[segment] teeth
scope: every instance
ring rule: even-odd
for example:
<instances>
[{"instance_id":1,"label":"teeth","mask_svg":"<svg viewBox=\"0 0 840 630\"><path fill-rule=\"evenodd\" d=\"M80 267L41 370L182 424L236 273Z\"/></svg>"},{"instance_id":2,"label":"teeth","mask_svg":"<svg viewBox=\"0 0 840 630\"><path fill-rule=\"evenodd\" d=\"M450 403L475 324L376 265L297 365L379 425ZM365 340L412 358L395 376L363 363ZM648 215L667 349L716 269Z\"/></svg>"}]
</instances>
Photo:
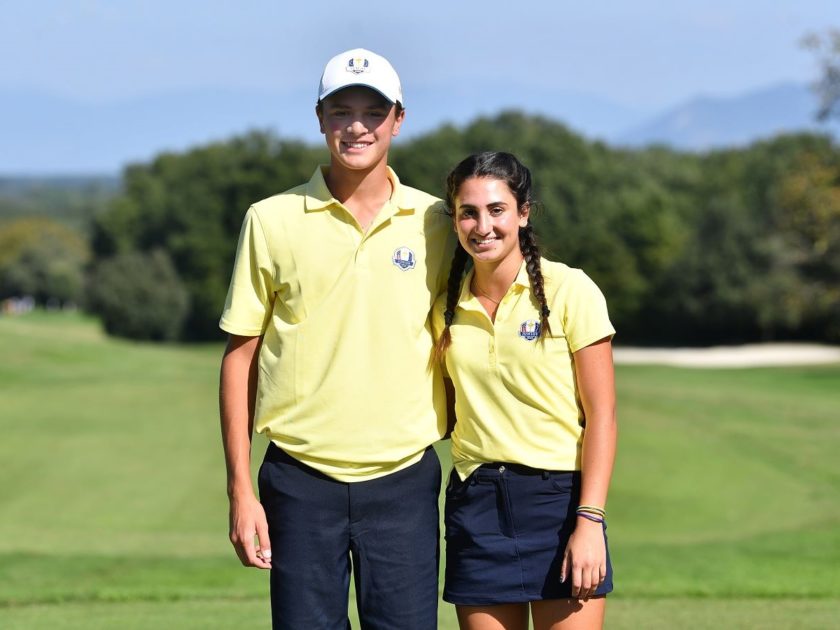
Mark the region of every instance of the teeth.
<instances>
[{"instance_id":1,"label":"teeth","mask_svg":"<svg viewBox=\"0 0 840 630\"><path fill-rule=\"evenodd\" d=\"M497 239L492 238L490 239L486 239L480 240L476 239L475 242L478 244L488 244L493 242Z\"/></svg>"},{"instance_id":2,"label":"teeth","mask_svg":"<svg viewBox=\"0 0 840 630\"><path fill-rule=\"evenodd\" d=\"M366 143L352 143L348 142L347 145L348 146L352 148L357 148L359 149L364 148L369 145Z\"/></svg>"}]
</instances>

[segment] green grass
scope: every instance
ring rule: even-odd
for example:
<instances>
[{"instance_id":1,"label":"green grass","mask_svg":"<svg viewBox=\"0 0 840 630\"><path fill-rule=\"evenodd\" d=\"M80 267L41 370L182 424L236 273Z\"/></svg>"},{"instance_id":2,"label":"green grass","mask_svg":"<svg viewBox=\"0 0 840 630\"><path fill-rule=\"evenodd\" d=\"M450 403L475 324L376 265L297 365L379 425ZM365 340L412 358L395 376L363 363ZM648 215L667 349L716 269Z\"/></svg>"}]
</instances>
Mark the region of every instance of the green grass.
<instances>
[{"instance_id":1,"label":"green grass","mask_svg":"<svg viewBox=\"0 0 840 630\"><path fill-rule=\"evenodd\" d=\"M267 574L241 568L227 542L227 508L216 404L216 385L221 346L153 346L106 339L95 323L80 316L37 313L19 318L0 317L0 561L0 628L252 628L267 627ZM610 542L617 588L608 605L607 628L822 628L836 626L840 604L840 466L836 465L840 436L840 366L789 369L701 370L652 367L619 368L620 448L609 506ZM441 604L441 628L456 628L452 607ZM258 436L257 460L265 440Z\"/></svg>"}]
</instances>

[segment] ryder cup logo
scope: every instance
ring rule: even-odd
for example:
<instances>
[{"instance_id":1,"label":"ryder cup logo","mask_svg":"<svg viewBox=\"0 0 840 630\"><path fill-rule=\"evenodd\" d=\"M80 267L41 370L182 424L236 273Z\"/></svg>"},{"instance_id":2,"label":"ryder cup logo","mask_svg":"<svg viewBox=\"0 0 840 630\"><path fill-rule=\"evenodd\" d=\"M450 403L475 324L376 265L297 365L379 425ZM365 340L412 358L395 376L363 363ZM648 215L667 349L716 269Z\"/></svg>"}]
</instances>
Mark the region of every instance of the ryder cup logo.
<instances>
[{"instance_id":1,"label":"ryder cup logo","mask_svg":"<svg viewBox=\"0 0 840 630\"><path fill-rule=\"evenodd\" d=\"M401 270L406 271L414 268L416 264L416 260L414 252L409 248L404 246L396 249L392 256L392 263L401 269Z\"/></svg>"},{"instance_id":2,"label":"ryder cup logo","mask_svg":"<svg viewBox=\"0 0 840 630\"><path fill-rule=\"evenodd\" d=\"M540 336L540 322L535 320L526 320L519 326L519 336L528 341L532 341Z\"/></svg>"},{"instance_id":3,"label":"ryder cup logo","mask_svg":"<svg viewBox=\"0 0 840 630\"><path fill-rule=\"evenodd\" d=\"M349 59L346 69L348 72L352 72L355 74L360 74L369 70L369 61L364 58L359 57Z\"/></svg>"}]
</instances>

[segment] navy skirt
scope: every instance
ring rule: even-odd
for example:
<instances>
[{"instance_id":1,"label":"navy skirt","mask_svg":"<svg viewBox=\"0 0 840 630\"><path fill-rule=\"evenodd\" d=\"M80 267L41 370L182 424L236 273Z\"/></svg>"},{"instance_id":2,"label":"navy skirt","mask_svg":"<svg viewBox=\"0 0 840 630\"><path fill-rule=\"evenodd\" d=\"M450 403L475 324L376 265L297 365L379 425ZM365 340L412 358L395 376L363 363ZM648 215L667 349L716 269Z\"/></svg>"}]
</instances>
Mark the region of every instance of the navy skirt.
<instances>
[{"instance_id":1,"label":"navy skirt","mask_svg":"<svg viewBox=\"0 0 840 630\"><path fill-rule=\"evenodd\" d=\"M446 488L445 522L446 564L443 600L458 605L482 606L571 597L571 578L561 584L560 573L564 551L575 526L580 493L580 472L541 471L517 464L495 463L482 465L463 482L453 469ZM612 569L607 549L607 577L594 594L603 595L612 591Z\"/></svg>"}]
</instances>

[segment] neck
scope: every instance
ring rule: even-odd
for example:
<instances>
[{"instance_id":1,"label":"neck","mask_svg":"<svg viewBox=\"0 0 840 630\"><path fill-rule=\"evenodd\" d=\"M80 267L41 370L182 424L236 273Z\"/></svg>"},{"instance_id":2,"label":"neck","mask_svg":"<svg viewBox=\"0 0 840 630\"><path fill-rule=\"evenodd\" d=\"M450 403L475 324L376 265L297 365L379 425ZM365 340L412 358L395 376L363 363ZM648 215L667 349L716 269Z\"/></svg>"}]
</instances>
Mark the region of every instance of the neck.
<instances>
[{"instance_id":1,"label":"neck","mask_svg":"<svg viewBox=\"0 0 840 630\"><path fill-rule=\"evenodd\" d=\"M516 252L503 260L493 263L487 263L475 262L473 282L482 290L493 295L504 295L513 283L517 276L523 261L522 253Z\"/></svg>"},{"instance_id":2,"label":"neck","mask_svg":"<svg viewBox=\"0 0 840 630\"><path fill-rule=\"evenodd\" d=\"M360 170L348 169L332 161L329 169L325 176L325 182L332 195L340 202L344 204L351 200L357 203L364 204L372 202L379 202L390 197L392 190L392 185L389 177L386 163L384 160L370 169Z\"/></svg>"}]
</instances>

